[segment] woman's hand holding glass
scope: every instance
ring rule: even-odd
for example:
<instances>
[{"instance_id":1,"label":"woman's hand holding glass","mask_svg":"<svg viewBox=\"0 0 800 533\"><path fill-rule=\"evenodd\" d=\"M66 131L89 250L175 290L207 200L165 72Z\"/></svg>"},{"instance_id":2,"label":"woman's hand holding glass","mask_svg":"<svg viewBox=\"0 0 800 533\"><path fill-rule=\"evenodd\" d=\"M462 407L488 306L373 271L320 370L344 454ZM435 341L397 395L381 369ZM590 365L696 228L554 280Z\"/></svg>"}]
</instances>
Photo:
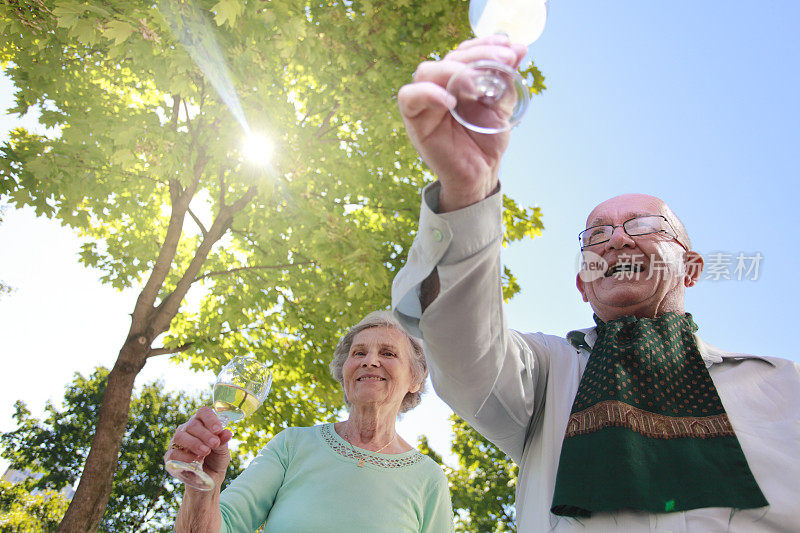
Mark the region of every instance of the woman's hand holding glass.
<instances>
[{"instance_id":1,"label":"woman's hand holding glass","mask_svg":"<svg viewBox=\"0 0 800 533\"><path fill-rule=\"evenodd\" d=\"M165 456L165 467L170 474L184 483L198 490L209 491L219 487L221 480L213 477L207 468L217 475L221 467L222 477L228 464L227 453L227 445L230 435L224 438L222 430L225 425L237 422L253 413L265 399L271 387L272 381L271 373L266 365L250 356L237 356L224 366L218 375L213 391L214 401L213 411L207 408L202 409L188 422L179 428L169 445L170 449ZM190 462L176 457L168 457L172 451L195 454ZM215 454L225 456L222 466L219 457L214 457L215 450L224 444L224 450ZM207 467L205 462L210 460L211 464ZM205 409L210 411L211 418Z\"/></svg>"},{"instance_id":2,"label":"woman's hand holding glass","mask_svg":"<svg viewBox=\"0 0 800 533\"><path fill-rule=\"evenodd\" d=\"M231 431L224 428L220 419L211 407L202 407L184 424L178 427L171 440L169 448L164 457L164 462L177 461L190 464L202 458L202 470L214 481L214 486L219 487L224 479L230 459L228 451L228 443L233 435Z\"/></svg>"}]
</instances>

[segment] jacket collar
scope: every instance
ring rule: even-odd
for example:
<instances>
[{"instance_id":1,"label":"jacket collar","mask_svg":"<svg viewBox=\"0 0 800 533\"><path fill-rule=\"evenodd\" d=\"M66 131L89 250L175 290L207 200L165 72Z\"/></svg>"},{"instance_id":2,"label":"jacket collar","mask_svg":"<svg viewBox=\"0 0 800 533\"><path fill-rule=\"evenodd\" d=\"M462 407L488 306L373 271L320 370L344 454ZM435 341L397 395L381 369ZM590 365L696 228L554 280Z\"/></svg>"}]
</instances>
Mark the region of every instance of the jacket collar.
<instances>
[{"instance_id":1,"label":"jacket collar","mask_svg":"<svg viewBox=\"0 0 800 533\"><path fill-rule=\"evenodd\" d=\"M697 342L700 353L707 367L728 361L738 361L746 359L758 359L766 362L773 366L776 366L769 359L759 356L747 354L727 352L703 341L699 336L695 334L695 338ZM567 333L566 340L577 350L584 350L587 354L591 352L593 346L597 338L596 327L590 327L571 331Z\"/></svg>"}]
</instances>

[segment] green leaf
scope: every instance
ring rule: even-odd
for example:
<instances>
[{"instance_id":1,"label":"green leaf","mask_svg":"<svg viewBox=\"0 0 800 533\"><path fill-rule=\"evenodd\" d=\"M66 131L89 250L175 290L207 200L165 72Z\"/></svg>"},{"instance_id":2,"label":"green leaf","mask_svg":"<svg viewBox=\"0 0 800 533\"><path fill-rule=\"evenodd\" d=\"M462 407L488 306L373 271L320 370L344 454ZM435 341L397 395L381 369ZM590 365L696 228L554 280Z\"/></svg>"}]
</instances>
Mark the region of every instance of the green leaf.
<instances>
[{"instance_id":1,"label":"green leaf","mask_svg":"<svg viewBox=\"0 0 800 533\"><path fill-rule=\"evenodd\" d=\"M69 28L73 26L80 16L86 9L86 6L74 1L62 1L57 3L56 7L52 11L53 15L57 18L57 23L58 27Z\"/></svg>"},{"instance_id":2,"label":"green leaf","mask_svg":"<svg viewBox=\"0 0 800 533\"><path fill-rule=\"evenodd\" d=\"M114 20L107 23L102 33L104 37L114 41L115 44L119 45L128 39L136 29L134 26L126 22L119 20Z\"/></svg>"},{"instance_id":3,"label":"green leaf","mask_svg":"<svg viewBox=\"0 0 800 533\"><path fill-rule=\"evenodd\" d=\"M71 27L69 31L69 35L80 42L89 45L93 44L96 40L96 34L95 27L91 21L87 20L77 20Z\"/></svg>"},{"instance_id":4,"label":"green leaf","mask_svg":"<svg viewBox=\"0 0 800 533\"><path fill-rule=\"evenodd\" d=\"M211 9L216 12L214 19L218 26L222 26L226 24L232 28L236 20L244 11L244 4L239 0L221 0Z\"/></svg>"}]
</instances>

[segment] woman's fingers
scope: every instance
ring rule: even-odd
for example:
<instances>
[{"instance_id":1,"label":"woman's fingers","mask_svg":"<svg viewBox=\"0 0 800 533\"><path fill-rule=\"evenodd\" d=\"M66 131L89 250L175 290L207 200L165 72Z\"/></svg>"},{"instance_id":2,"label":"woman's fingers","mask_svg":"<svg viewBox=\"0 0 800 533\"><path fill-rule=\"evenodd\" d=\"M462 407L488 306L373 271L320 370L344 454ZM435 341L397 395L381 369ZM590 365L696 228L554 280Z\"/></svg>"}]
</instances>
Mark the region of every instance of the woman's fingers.
<instances>
[{"instance_id":1,"label":"woman's fingers","mask_svg":"<svg viewBox=\"0 0 800 533\"><path fill-rule=\"evenodd\" d=\"M185 423L179 426L172 438L164 455L164 461L176 460L188 463L203 460L203 469L220 481L224 475L230 460L227 444L232 437L232 433L223 427L222 423L211 407L203 407Z\"/></svg>"},{"instance_id":2,"label":"woman's fingers","mask_svg":"<svg viewBox=\"0 0 800 533\"><path fill-rule=\"evenodd\" d=\"M177 444L171 442L163 458L165 462L171 460L175 460L189 463L201 458L197 455Z\"/></svg>"},{"instance_id":3,"label":"woman's fingers","mask_svg":"<svg viewBox=\"0 0 800 533\"><path fill-rule=\"evenodd\" d=\"M203 406L197 412L190 420L195 419L212 432L214 433L218 433L223 429L223 425L216 413L211 407Z\"/></svg>"},{"instance_id":4,"label":"woman's fingers","mask_svg":"<svg viewBox=\"0 0 800 533\"><path fill-rule=\"evenodd\" d=\"M227 430L223 430L219 435L221 442L219 446L211 450L211 452L204 459L204 470L209 471L224 473L230 461L229 451L226 443L230 440L232 433Z\"/></svg>"},{"instance_id":5,"label":"woman's fingers","mask_svg":"<svg viewBox=\"0 0 800 533\"><path fill-rule=\"evenodd\" d=\"M212 409L208 407L203 407L185 423L179 426L170 442L170 449L181 454L192 454L196 456L203 457L230 440L231 433L223 430L222 424Z\"/></svg>"},{"instance_id":6,"label":"woman's fingers","mask_svg":"<svg viewBox=\"0 0 800 533\"><path fill-rule=\"evenodd\" d=\"M219 433L217 435L220 440L220 446L218 446L218 448L228 443L234 434L229 430L225 429L224 429ZM213 452L217 450L216 449L211 451Z\"/></svg>"},{"instance_id":7,"label":"woman's fingers","mask_svg":"<svg viewBox=\"0 0 800 533\"><path fill-rule=\"evenodd\" d=\"M507 45L511 44L507 35L501 34L493 34L485 37L477 37L463 41L458 46L459 49L465 49L477 46L489 44L502 45Z\"/></svg>"},{"instance_id":8,"label":"woman's fingers","mask_svg":"<svg viewBox=\"0 0 800 533\"><path fill-rule=\"evenodd\" d=\"M212 449L219 445L219 439L212 433L206 429L199 423L194 423L194 425L191 420L185 424L179 426L178 430L173 437L172 442L173 447L179 446L199 456L204 456L211 452Z\"/></svg>"}]
</instances>

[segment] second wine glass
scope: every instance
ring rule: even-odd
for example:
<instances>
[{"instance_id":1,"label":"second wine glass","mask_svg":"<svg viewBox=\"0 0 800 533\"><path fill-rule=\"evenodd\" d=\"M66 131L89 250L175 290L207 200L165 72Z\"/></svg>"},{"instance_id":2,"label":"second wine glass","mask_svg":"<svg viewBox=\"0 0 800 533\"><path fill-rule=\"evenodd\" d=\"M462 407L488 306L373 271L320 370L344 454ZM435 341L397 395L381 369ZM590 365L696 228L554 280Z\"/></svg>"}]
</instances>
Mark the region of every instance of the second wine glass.
<instances>
[{"instance_id":1,"label":"second wine glass","mask_svg":"<svg viewBox=\"0 0 800 533\"><path fill-rule=\"evenodd\" d=\"M495 61L485 60L468 64L448 81L447 91L456 97L456 105L451 111L453 118L472 131L490 134L507 131L517 124L527 108L529 100L529 89L520 75L513 68ZM485 37L494 34L505 34L513 42L530 45L543 33L548 11L548 0L470 0L469 17L473 31L477 37Z\"/></svg>"},{"instance_id":2,"label":"second wine glass","mask_svg":"<svg viewBox=\"0 0 800 533\"><path fill-rule=\"evenodd\" d=\"M271 388L272 376L267 366L251 356L237 356L224 366L217 377L213 392L214 410L226 427L254 413L263 402ZM175 460L166 461L167 472L185 484L199 490L210 491L215 487L213 479L204 471L200 457L191 463Z\"/></svg>"}]
</instances>

